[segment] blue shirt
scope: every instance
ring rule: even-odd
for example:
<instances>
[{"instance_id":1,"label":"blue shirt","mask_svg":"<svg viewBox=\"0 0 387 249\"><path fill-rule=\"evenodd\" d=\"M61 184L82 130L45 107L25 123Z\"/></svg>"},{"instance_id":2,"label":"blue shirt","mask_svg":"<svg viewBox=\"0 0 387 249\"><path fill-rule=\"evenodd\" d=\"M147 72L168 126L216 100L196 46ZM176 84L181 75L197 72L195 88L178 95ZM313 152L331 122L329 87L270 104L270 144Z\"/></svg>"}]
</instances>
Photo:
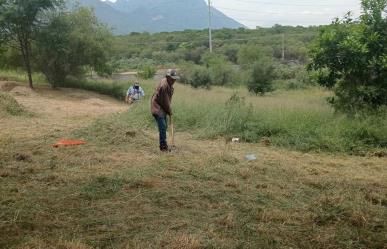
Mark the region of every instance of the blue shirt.
<instances>
[{"instance_id":1,"label":"blue shirt","mask_svg":"<svg viewBox=\"0 0 387 249\"><path fill-rule=\"evenodd\" d=\"M140 86L139 89L135 89L134 86L132 86L128 89L127 93L127 97L128 96L134 99L135 100L140 100L140 98L145 96L145 92L144 91Z\"/></svg>"}]
</instances>

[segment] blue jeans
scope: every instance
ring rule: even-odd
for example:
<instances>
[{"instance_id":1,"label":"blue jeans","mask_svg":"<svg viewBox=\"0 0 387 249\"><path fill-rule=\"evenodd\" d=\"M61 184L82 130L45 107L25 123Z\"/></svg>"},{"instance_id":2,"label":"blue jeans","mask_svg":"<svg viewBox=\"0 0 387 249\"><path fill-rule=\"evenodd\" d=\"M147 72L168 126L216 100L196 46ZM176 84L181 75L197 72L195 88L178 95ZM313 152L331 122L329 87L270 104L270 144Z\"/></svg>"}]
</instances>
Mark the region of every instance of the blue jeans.
<instances>
[{"instance_id":1,"label":"blue jeans","mask_svg":"<svg viewBox=\"0 0 387 249\"><path fill-rule=\"evenodd\" d=\"M159 131L160 150L167 150L168 148L167 141L167 137L166 133L168 126L167 117L166 115L164 116L153 115L157 123Z\"/></svg>"}]
</instances>

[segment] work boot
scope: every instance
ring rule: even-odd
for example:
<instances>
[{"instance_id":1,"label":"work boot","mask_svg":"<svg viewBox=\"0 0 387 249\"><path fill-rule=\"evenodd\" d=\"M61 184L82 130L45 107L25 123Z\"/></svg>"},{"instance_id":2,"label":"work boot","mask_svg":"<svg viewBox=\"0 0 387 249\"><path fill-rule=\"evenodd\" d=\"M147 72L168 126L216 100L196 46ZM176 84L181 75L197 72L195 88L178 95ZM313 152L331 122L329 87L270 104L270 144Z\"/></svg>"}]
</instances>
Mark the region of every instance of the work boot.
<instances>
[{"instance_id":1,"label":"work boot","mask_svg":"<svg viewBox=\"0 0 387 249\"><path fill-rule=\"evenodd\" d=\"M160 151L163 152L170 152L171 151L168 146L169 145L162 145L164 146L160 146Z\"/></svg>"}]
</instances>

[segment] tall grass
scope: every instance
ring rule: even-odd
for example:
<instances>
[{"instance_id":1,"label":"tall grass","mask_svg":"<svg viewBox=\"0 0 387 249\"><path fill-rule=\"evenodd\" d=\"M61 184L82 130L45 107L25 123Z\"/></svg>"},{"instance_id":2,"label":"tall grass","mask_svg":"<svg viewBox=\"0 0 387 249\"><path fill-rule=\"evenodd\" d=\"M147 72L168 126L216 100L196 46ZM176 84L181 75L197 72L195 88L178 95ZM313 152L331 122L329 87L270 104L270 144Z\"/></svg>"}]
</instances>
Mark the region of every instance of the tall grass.
<instances>
[{"instance_id":1,"label":"tall grass","mask_svg":"<svg viewBox=\"0 0 387 249\"><path fill-rule=\"evenodd\" d=\"M229 89L231 88L214 87L211 91L200 89L194 89L188 86L177 84L173 102L174 118L177 130L193 133L197 138L238 137L246 142L259 143L263 138L274 145L302 151L317 151L346 153L358 155L365 155L371 151L387 150L387 112L381 113L377 116L373 116L357 118L350 118L343 114L335 113L331 107L327 104L326 99L332 93L319 88L313 88L305 90L285 91L278 91L266 97L258 97L251 95L243 88ZM128 114L123 114L128 123L133 122L135 126L153 128L153 120L149 111L149 101L157 82L148 80L140 83L146 92L146 98L140 103L135 104ZM66 86L86 89L113 96L120 99L124 96L129 83L123 82L68 81Z\"/></svg>"},{"instance_id":2,"label":"tall grass","mask_svg":"<svg viewBox=\"0 0 387 249\"><path fill-rule=\"evenodd\" d=\"M84 79L80 80L75 78L68 78L65 83L59 84L60 87L73 88L77 88L96 92L102 94L109 95L120 100L124 98L127 89L130 84L127 82L119 82L107 80L101 81L90 80Z\"/></svg>"},{"instance_id":3,"label":"tall grass","mask_svg":"<svg viewBox=\"0 0 387 249\"><path fill-rule=\"evenodd\" d=\"M25 71L24 70L10 69L0 69L0 80L16 81L19 82L28 83L28 77ZM34 84L35 85L44 85L48 83L47 80L43 74L39 73L33 73L32 76Z\"/></svg>"},{"instance_id":4,"label":"tall grass","mask_svg":"<svg viewBox=\"0 0 387 249\"><path fill-rule=\"evenodd\" d=\"M313 89L288 92L279 92L267 97L257 97L249 95L245 90L241 89L237 92L231 89L217 88L211 91L201 90L195 90L185 86L177 85L173 102L174 118L176 130L190 132L198 137L205 138L228 137L238 137L247 142L258 143L264 138L269 140L274 145L302 151L318 151L348 153L359 155L364 155L371 151L387 149L387 116L384 112L377 117L373 116L365 118L349 118L342 114L336 114L324 100L330 93L317 88ZM128 115L134 115L136 119L130 120L137 126L141 127L145 124L149 127L153 127L153 121L149 114L149 103L146 101L134 106Z\"/></svg>"}]
</instances>

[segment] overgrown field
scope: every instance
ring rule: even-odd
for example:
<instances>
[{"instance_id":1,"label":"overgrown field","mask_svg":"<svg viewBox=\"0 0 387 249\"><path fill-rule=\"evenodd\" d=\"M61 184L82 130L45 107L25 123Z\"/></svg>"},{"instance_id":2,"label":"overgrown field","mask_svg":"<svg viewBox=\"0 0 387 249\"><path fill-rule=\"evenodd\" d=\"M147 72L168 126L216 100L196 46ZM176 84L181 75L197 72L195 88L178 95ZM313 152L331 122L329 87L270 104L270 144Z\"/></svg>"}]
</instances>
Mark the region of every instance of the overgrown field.
<instances>
[{"instance_id":1,"label":"overgrown field","mask_svg":"<svg viewBox=\"0 0 387 249\"><path fill-rule=\"evenodd\" d=\"M176 149L170 154L159 154L156 128L150 115L148 99L130 108L128 112L102 117L86 126L84 120L76 128L57 130L53 128L43 135L37 132L25 137L0 135L0 248L67 248L71 249L94 248L325 248L384 248L387 243L387 162L385 157L377 157L370 154L378 146L362 143L358 138L348 141L355 141L370 155L366 157L351 156L346 154L328 155L323 151L348 152L344 137L328 137L329 133L339 135L350 126L372 129L381 134L386 131L375 122L350 120L335 115L323 100L329 93L318 89L303 91L279 92L263 98L250 96L240 90L238 96L245 97L245 104L237 97L230 98L233 90L217 87L210 92L177 85L175 93ZM50 146L62 137L86 139L87 146L54 149ZM317 138L316 134L327 134L327 139L338 142L327 149L320 146L312 147L309 138ZM246 141L259 142L265 136L264 143L228 144L222 136L240 135ZM257 155L258 161L248 162L243 158L251 152ZM19 126L33 117L21 116L14 120ZM156 82L145 82L148 98ZM293 149L319 151L323 153L301 153ZM69 121L76 123L78 119L68 116ZM242 128L250 130L251 134L243 132ZM277 145L285 148L274 147L269 144ZM58 121L51 120L53 126Z\"/></svg>"},{"instance_id":2,"label":"overgrown field","mask_svg":"<svg viewBox=\"0 0 387 249\"><path fill-rule=\"evenodd\" d=\"M316 152L343 153L358 155L387 154L387 109L374 115L355 117L349 117L340 113L335 113L326 100L332 93L321 88L311 86L306 89L292 90L278 90L264 97L249 94L241 85L233 88L213 87L211 91L200 89L194 89L186 85L177 85L174 100L175 123L178 130L190 132L195 136L200 138L233 137L240 137L244 142L259 143L263 140L268 141L273 145L306 152L312 151ZM61 86L84 89L112 96L122 101L131 82L106 80L82 80L70 79ZM131 111L135 124L141 126L153 126L153 120L149 113L149 100L157 83L154 79L141 82L146 92L146 97L140 105L135 105ZM8 75L11 79L16 78L17 73L10 71L2 71L0 75Z\"/></svg>"},{"instance_id":3,"label":"overgrown field","mask_svg":"<svg viewBox=\"0 0 387 249\"><path fill-rule=\"evenodd\" d=\"M245 89L239 88L232 89L228 88L214 88L210 91L204 90L197 90L181 85L177 85L174 98L174 118L177 130L188 132L197 137L203 138L232 137L240 137L244 142L259 143L263 140L268 141L273 145L287 148L291 150L355 154L362 155L385 152L387 147L387 113L366 117L350 118L342 114L337 113L327 104L326 99L332 93L318 88L310 88L306 90L284 91L278 91L265 97L259 97L249 94ZM144 85L148 94L146 100L142 103L133 107L131 111L134 124L141 126L147 125L153 127L153 119L149 115L149 99L154 87L155 82L146 82Z\"/></svg>"}]
</instances>

